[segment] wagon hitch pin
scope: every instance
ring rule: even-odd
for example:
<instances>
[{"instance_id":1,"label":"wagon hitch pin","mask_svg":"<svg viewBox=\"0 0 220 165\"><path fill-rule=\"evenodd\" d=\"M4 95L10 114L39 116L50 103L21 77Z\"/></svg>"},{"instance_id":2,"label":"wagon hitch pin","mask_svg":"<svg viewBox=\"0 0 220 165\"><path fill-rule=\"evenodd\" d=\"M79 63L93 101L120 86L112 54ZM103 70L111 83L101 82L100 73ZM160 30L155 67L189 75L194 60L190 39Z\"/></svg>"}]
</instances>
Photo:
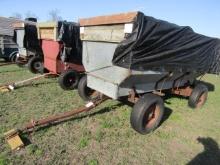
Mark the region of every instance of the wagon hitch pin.
<instances>
[{"instance_id":1,"label":"wagon hitch pin","mask_svg":"<svg viewBox=\"0 0 220 165\"><path fill-rule=\"evenodd\" d=\"M32 120L23 127L24 128L18 129L13 129L5 133L4 132L5 139L9 145L12 150L18 150L26 145L24 143L22 140L21 135L27 133L33 132L33 129L36 128L47 126L51 124L57 123L63 121L64 121L74 116L83 112L87 112L91 110L99 105L103 102L108 99L107 97L103 97L98 100L91 102L88 103L84 106L80 108L76 109L70 111L55 115L49 116L45 118L38 120Z\"/></svg>"}]
</instances>

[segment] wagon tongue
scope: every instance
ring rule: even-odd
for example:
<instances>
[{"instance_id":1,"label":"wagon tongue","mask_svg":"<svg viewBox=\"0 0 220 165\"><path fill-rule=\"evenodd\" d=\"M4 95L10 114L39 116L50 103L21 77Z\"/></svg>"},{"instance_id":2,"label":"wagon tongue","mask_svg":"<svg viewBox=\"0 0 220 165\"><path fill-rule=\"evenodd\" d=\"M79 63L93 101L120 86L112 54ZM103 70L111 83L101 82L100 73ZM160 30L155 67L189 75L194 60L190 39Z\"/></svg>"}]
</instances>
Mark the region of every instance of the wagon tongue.
<instances>
[{"instance_id":1,"label":"wagon tongue","mask_svg":"<svg viewBox=\"0 0 220 165\"><path fill-rule=\"evenodd\" d=\"M25 146L25 145L20 136L20 135L25 133L32 132L34 128L39 127L37 128L41 127L56 123L61 121L65 121L65 120L70 118L78 114L83 112L87 112L91 110L109 98L105 97L100 97L100 98L92 102L87 103L84 107L83 107L66 112L52 116L47 117L43 119L37 120L31 120L31 122L30 122L21 129L13 129L5 133L4 134L6 140L10 146L12 150L18 150L23 147Z\"/></svg>"},{"instance_id":2,"label":"wagon tongue","mask_svg":"<svg viewBox=\"0 0 220 165\"><path fill-rule=\"evenodd\" d=\"M55 75L57 74L49 73L45 73L45 74L34 76L36 77L29 78L21 81L8 83L6 84L0 84L0 92L7 92L12 91L19 87L26 85L31 84L33 81L38 80L45 77Z\"/></svg>"}]
</instances>

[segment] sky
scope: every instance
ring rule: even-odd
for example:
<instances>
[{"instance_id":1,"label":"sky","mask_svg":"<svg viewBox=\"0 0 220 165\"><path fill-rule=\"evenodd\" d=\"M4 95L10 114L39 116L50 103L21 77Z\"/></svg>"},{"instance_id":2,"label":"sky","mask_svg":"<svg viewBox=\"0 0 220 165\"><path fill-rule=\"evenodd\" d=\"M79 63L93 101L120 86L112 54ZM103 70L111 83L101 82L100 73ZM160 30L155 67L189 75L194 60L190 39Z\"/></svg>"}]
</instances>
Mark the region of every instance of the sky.
<instances>
[{"instance_id":1,"label":"sky","mask_svg":"<svg viewBox=\"0 0 220 165\"><path fill-rule=\"evenodd\" d=\"M0 0L0 16L4 16L8 17L13 16L14 13L19 13L25 16L25 13L30 12L36 14L40 21L45 21L49 19L49 11L54 10L58 10L60 15L64 20L71 21L76 21L80 18L84 18L93 16L106 15L110 14L127 12L132 11L142 11L146 15L171 22L183 26L191 26L196 32L213 37L217 37L220 38L220 0L105 0L77 0L79 1L71 0Z\"/></svg>"}]
</instances>

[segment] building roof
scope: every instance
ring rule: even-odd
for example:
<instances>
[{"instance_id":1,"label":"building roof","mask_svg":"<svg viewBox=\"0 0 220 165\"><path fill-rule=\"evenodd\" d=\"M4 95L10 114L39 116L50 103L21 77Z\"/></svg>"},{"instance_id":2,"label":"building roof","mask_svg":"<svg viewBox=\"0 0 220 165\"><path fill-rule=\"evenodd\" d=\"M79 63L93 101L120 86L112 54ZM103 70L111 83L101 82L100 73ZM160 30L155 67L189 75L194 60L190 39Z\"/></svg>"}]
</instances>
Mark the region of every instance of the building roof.
<instances>
[{"instance_id":1,"label":"building roof","mask_svg":"<svg viewBox=\"0 0 220 165\"><path fill-rule=\"evenodd\" d=\"M0 35L14 36L13 35L14 31L13 24L16 23L22 22L24 21L13 18L0 17Z\"/></svg>"}]
</instances>

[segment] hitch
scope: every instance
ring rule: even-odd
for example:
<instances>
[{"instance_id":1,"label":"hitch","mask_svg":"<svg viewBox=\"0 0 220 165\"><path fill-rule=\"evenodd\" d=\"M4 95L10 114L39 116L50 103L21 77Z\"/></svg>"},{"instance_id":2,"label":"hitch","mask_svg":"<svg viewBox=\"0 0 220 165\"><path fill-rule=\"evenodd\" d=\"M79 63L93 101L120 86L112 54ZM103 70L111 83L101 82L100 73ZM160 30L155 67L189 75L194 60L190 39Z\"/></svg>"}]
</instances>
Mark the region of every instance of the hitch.
<instances>
[{"instance_id":1,"label":"hitch","mask_svg":"<svg viewBox=\"0 0 220 165\"><path fill-rule=\"evenodd\" d=\"M36 76L31 78L16 82L9 83L1 85L0 86L0 92L7 92L15 90L16 88L20 86L24 86L25 84L28 85L34 81L45 77L51 75L56 75L53 73L47 73L45 74Z\"/></svg>"},{"instance_id":2,"label":"hitch","mask_svg":"<svg viewBox=\"0 0 220 165\"><path fill-rule=\"evenodd\" d=\"M93 101L88 103L84 106L75 110L75 109L70 111L59 114L52 116L47 117L39 120L32 120L23 127L24 128L18 129L13 129L5 133L4 132L5 139L8 143L12 150L18 150L26 145L23 143L21 138L20 135L25 133L32 132L36 128L42 127L64 121L74 116L83 112L87 112L93 109L99 105L103 102L109 98L105 96L101 96L101 97Z\"/></svg>"}]
</instances>

